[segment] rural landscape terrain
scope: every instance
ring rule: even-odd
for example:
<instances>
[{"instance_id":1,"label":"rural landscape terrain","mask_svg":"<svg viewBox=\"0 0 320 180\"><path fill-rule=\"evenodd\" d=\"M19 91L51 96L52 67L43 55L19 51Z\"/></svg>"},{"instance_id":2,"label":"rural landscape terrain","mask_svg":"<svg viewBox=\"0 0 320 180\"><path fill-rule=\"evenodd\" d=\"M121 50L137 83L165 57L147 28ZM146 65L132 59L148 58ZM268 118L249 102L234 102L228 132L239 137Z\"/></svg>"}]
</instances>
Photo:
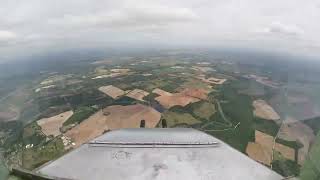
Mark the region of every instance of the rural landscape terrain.
<instances>
[{"instance_id":1,"label":"rural landscape terrain","mask_svg":"<svg viewBox=\"0 0 320 180\"><path fill-rule=\"evenodd\" d=\"M57 158L110 130L125 128L139 128L141 120L145 120L145 128L161 128L165 123L168 128L179 127L191 127L205 132L218 138L258 162L286 177L299 176L303 179L316 179L320 177L320 78L320 69L300 63L288 63L281 61L257 60L251 57L241 59L216 56L215 54L202 52L188 53L178 51L172 52L137 54L126 56L116 55L104 58L85 60L55 61L44 66L30 61L36 65L22 73L19 69L9 72L5 72L0 75L0 172L5 177L10 167L21 167L28 170L33 170L48 162Z\"/></svg>"}]
</instances>

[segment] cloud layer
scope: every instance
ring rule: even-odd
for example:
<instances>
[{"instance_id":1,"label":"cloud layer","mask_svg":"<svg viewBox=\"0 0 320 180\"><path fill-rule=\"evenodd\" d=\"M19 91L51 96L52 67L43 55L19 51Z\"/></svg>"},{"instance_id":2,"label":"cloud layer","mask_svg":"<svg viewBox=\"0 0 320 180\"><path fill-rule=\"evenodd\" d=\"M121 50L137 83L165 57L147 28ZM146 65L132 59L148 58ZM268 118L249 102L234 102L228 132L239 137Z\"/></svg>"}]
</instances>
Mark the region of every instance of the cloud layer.
<instances>
[{"instance_id":1,"label":"cloud layer","mask_svg":"<svg viewBox=\"0 0 320 180\"><path fill-rule=\"evenodd\" d=\"M4 0L0 5L0 56L12 57L27 51L31 53L48 52L59 49L70 48L79 48L110 47L114 45L145 46L152 45L157 46L206 46L211 47L224 46L266 49L270 51L279 51L317 56L320 51L320 22L320 0L305 1L297 0L271 0L267 1L245 0L240 1L234 0L159 0L155 1L145 0L120 0L114 1L108 0L104 1L98 0L54 0L30 0L26 1Z\"/></svg>"}]
</instances>

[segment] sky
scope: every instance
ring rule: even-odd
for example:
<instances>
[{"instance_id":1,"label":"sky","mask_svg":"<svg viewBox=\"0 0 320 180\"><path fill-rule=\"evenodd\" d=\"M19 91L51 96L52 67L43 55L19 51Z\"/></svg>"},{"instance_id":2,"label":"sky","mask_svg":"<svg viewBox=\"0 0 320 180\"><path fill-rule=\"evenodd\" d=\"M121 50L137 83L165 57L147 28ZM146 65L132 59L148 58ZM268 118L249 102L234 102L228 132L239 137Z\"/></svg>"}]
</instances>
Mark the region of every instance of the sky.
<instances>
[{"instance_id":1,"label":"sky","mask_svg":"<svg viewBox=\"0 0 320 180\"><path fill-rule=\"evenodd\" d=\"M0 60L35 54L47 53L67 49L73 49L123 47L205 47L230 47L259 49L274 52L281 52L306 56L320 57L320 0L270 0L266 1L250 0L27 0L0 0Z\"/></svg>"}]
</instances>

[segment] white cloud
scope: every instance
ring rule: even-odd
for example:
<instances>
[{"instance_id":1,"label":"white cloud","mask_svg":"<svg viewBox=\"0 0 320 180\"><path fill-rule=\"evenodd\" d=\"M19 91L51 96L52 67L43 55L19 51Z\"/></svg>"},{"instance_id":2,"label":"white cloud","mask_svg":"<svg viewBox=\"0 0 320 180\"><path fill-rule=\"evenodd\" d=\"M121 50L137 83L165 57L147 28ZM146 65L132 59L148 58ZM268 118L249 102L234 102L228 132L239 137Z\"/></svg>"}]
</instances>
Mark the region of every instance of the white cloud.
<instances>
[{"instance_id":1,"label":"white cloud","mask_svg":"<svg viewBox=\"0 0 320 180\"><path fill-rule=\"evenodd\" d=\"M8 41L16 38L17 37L16 33L9 31L4 30L0 30L0 42L3 41Z\"/></svg>"},{"instance_id":2,"label":"white cloud","mask_svg":"<svg viewBox=\"0 0 320 180\"><path fill-rule=\"evenodd\" d=\"M87 45L91 47L105 47L114 44L149 45L170 45L217 46L240 46L258 48L263 48L269 50L278 50L281 43L283 52L299 53L303 49L309 49L314 53L319 53L320 35L320 22L319 0L302 1L298 0L270 0L266 1L248 0L158 0L102 0L57 0L53 1L47 0L34 0L22 1L2 0L0 8L0 26L3 30L0 34L0 41L5 42L13 41L18 43L1 43L0 55L11 51L11 56L24 53L28 47L30 51L38 50L50 51L54 48L64 48L69 43L70 48L77 48ZM307 54L305 50L300 53ZM7 51L3 51L5 45Z\"/></svg>"},{"instance_id":3,"label":"white cloud","mask_svg":"<svg viewBox=\"0 0 320 180\"><path fill-rule=\"evenodd\" d=\"M280 22L273 22L270 26L257 31L259 33L269 34L276 35L293 36L300 36L304 33L302 29L295 25L292 25L284 24Z\"/></svg>"},{"instance_id":4,"label":"white cloud","mask_svg":"<svg viewBox=\"0 0 320 180\"><path fill-rule=\"evenodd\" d=\"M164 26L173 24L178 23L183 23L192 21L196 19L197 15L191 10L187 8L172 8L159 5L144 5L139 7L131 6L127 6L119 10L115 11L94 13L90 14L79 15L67 14L60 18L56 18L49 20L49 24L53 25L57 25L65 27L71 27L94 28L95 26L109 28L130 28L160 26Z\"/></svg>"}]
</instances>

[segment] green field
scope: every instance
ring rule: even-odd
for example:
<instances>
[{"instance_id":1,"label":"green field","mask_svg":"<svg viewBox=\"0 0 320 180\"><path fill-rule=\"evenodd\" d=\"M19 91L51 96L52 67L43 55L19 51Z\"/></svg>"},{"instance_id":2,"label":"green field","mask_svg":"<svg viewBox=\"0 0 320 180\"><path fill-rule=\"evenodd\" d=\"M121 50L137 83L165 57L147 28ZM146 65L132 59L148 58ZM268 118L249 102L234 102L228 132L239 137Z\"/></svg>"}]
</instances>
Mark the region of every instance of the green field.
<instances>
[{"instance_id":1,"label":"green field","mask_svg":"<svg viewBox=\"0 0 320 180\"><path fill-rule=\"evenodd\" d=\"M4 162L2 160L2 156L0 153L0 180L5 180L7 177L9 173L9 171L8 170L4 164Z\"/></svg>"},{"instance_id":2,"label":"green field","mask_svg":"<svg viewBox=\"0 0 320 180\"><path fill-rule=\"evenodd\" d=\"M35 168L40 166L45 163L49 161L57 158L61 156L65 152L63 143L61 139L57 138L53 140L40 146L34 147L29 149L25 149L22 153L22 164L23 168L30 170L32 170Z\"/></svg>"},{"instance_id":3,"label":"green field","mask_svg":"<svg viewBox=\"0 0 320 180\"><path fill-rule=\"evenodd\" d=\"M245 152L248 142L253 141L254 139L253 113L252 100L249 96L238 94L238 88L244 86L242 80L234 80L225 84L218 88L218 92L214 92L208 95L215 97L222 102L221 106L224 113L227 118L231 121L233 126L240 123L236 129L232 130L225 131L219 132L208 132L217 137L226 142L235 148L242 152Z\"/></svg>"},{"instance_id":4,"label":"green field","mask_svg":"<svg viewBox=\"0 0 320 180\"><path fill-rule=\"evenodd\" d=\"M194 115L203 119L208 119L213 115L216 113L215 105L207 102L202 102L198 103L193 103L197 105L198 106L193 106L193 111Z\"/></svg>"},{"instance_id":5,"label":"green field","mask_svg":"<svg viewBox=\"0 0 320 180\"><path fill-rule=\"evenodd\" d=\"M185 113L176 112L170 111L166 111L162 116L163 119L166 119L168 127L176 127L180 125L185 125L190 126L199 123L201 123L201 121L194 118L191 114Z\"/></svg>"},{"instance_id":6,"label":"green field","mask_svg":"<svg viewBox=\"0 0 320 180\"><path fill-rule=\"evenodd\" d=\"M305 161L303 166L301 170L300 177L301 180L319 180L320 178L320 134L319 132L316 138L316 141L313 146L309 155L308 159Z\"/></svg>"},{"instance_id":7,"label":"green field","mask_svg":"<svg viewBox=\"0 0 320 180\"><path fill-rule=\"evenodd\" d=\"M74 113L68 120L63 123L64 127L65 126L72 124L76 124L76 123L78 124L82 122L82 121L86 119L90 116L95 112L96 112L96 109L95 109L91 107L80 107L76 109Z\"/></svg>"},{"instance_id":8,"label":"green field","mask_svg":"<svg viewBox=\"0 0 320 180\"><path fill-rule=\"evenodd\" d=\"M271 135L272 136L276 136L277 133L280 127L280 126L273 121L269 120L267 120L255 117L253 123L254 121L254 127L255 129L267 134Z\"/></svg>"}]
</instances>

